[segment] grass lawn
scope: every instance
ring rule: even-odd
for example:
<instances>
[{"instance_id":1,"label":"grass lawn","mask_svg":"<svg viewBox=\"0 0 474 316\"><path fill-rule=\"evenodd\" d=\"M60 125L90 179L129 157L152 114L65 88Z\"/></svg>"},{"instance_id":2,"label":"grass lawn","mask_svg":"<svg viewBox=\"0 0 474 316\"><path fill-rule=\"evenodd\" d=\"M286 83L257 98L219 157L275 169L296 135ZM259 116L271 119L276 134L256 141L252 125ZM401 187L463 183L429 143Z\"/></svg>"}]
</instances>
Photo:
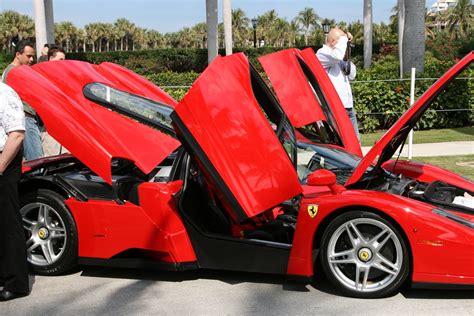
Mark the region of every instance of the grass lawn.
<instances>
[{"instance_id":1,"label":"grass lawn","mask_svg":"<svg viewBox=\"0 0 474 316\"><path fill-rule=\"evenodd\" d=\"M413 160L416 161L427 163L441 167L452 171L464 177L474 181L474 155L463 155L459 156L449 156L427 157L414 157Z\"/></svg>"},{"instance_id":2,"label":"grass lawn","mask_svg":"<svg viewBox=\"0 0 474 316\"><path fill-rule=\"evenodd\" d=\"M439 142L462 141L474 141L474 126L467 127L448 129L438 129L432 130L414 131L413 144L422 143L434 143ZM375 142L381 138L385 131L374 132L376 133L360 134L362 146L372 146Z\"/></svg>"}]
</instances>

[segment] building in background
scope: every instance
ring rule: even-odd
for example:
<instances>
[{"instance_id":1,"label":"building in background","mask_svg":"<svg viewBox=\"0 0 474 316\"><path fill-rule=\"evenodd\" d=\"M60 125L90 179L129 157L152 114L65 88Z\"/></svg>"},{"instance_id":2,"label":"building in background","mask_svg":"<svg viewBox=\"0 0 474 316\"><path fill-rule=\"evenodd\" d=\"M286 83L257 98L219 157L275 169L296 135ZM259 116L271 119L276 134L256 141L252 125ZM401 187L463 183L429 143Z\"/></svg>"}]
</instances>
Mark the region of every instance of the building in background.
<instances>
[{"instance_id":1,"label":"building in background","mask_svg":"<svg viewBox=\"0 0 474 316\"><path fill-rule=\"evenodd\" d=\"M429 13L433 13L435 14L439 12L447 11L448 9L453 7L457 4L457 0L438 0L434 3L433 3L429 10Z\"/></svg>"}]
</instances>

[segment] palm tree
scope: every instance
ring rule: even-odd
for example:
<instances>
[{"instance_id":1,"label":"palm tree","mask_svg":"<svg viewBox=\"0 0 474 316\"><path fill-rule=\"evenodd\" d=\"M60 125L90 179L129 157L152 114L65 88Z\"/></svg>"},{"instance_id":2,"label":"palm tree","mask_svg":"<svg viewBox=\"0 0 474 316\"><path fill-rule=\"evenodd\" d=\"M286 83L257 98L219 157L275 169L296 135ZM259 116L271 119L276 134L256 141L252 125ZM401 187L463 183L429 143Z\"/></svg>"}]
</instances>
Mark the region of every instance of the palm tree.
<instances>
[{"instance_id":1,"label":"palm tree","mask_svg":"<svg viewBox=\"0 0 474 316\"><path fill-rule=\"evenodd\" d=\"M196 46L194 47L200 48L200 47L204 48L203 40L202 39L206 37L207 31L207 24L203 22L195 25L190 29L191 34L189 35L192 37L191 42L191 46ZM219 33L222 34L224 33Z\"/></svg>"},{"instance_id":2,"label":"palm tree","mask_svg":"<svg viewBox=\"0 0 474 316\"><path fill-rule=\"evenodd\" d=\"M34 36L34 23L32 19L26 15L22 15L14 11L5 11L0 14L0 39L2 42L2 46L8 51L12 52L12 41L14 37L18 37L19 40L33 38Z\"/></svg>"},{"instance_id":3,"label":"palm tree","mask_svg":"<svg viewBox=\"0 0 474 316\"><path fill-rule=\"evenodd\" d=\"M394 33L398 33L398 15L399 7L397 3L391 10L392 15L389 18L389 25Z\"/></svg>"},{"instance_id":4,"label":"palm tree","mask_svg":"<svg viewBox=\"0 0 474 316\"><path fill-rule=\"evenodd\" d=\"M301 25L304 30L304 36L305 44L307 47L308 43L308 36L310 32L311 29L318 25L319 16L316 13L313 8L306 7L304 10L300 11L297 17L296 16L296 21Z\"/></svg>"},{"instance_id":5,"label":"palm tree","mask_svg":"<svg viewBox=\"0 0 474 316\"><path fill-rule=\"evenodd\" d=\"M338 28L340 28L342 30L346 30L348 25L347 24L345 21L339 21L341 22L337 22L337 24L336 24ZM327 20L329 19L324 19Z\"/></svg>"},{"instance_id":6,"label":"palm tree","mask_svg":"<svg viewBox=\"0 0 474 316\"><path fill-rule=\"evenodd\" d=\"M353 22L348 25L347 29L353 36L353 40L354 44L360 45L362 43L363 39L363 24L358 20L355 22Z\"/></svg>"},{"instance_id":7,"label":"palm tree","mask_svg":"<svg viewBox=\"0 0 474 316\"><path fill-rule=\"evenodd\" d=\"M465 37L471 24L472 24L474 17L474 9L471 3L471 0L458 0L456 6L448 11L448 18L449 30L451 34L451 38L454 38L458 32L461 37ZM455 28L457 32L454 32Z\"/></svg>"},{"instance_id":8,"label":"palm tree","mask_svg":"<svg viewBox=\"0 0 474 316\"><path fill-rule=\"evenodd\" d=\"M133 39L132 45L132 49L133 51L137 49L137 47L141 49L145 48L146 46L147 41L146 34L146 30L138 27L136 27L132 35L132 41Z\"/></svg>"},{"instance_id":9,"label":"palm tree","mask_svg":"<svg viewBox=\"0 0 474 316\"><path fill-rule=\"evenodd\" d=\"M85 30L83 29L78 29L77 36L77 40L75 50L76 52L80 51L82 45L82 51L85 52L86 52L87 46L87 34Z\"/></svg>"},{"instance_id":10,"label":"palm tree","mask_svg":"<svg viewBox=\"0 0 474 316\"><path fill-rule=\"evenodd\" d=\"M243 10L241 8L232 10L232 25L234 44L235 46L240 47L244 46L248 40L249 34L249 25L250 21Z\"/></svg>"},{"instance_id":11,"label":"palm tree","mask_svg":"<svg viewBox=\"0 0 474 316\"><path fill-rule=\"evenodd\" d=\"M296 46L298 36L300 29L298 22L294 19L289 23L288 30L288 35L287 33L288 38L288 42L290 47L292 46Z\"/></svg>"},{"instance_id":12,"label":"palm tree","mask_svg":"<svg viewBox=\"0 0 474 316\"><path fill-rule=\"evenodd\" d=\"M436 37L436 33L433 30L436 15L430 12L428 8L425 11L425 36L428 38L434 39Z\"/></svg>"},{"instance_id":13,"label":"palm tree","mask_svg":"<svg viewBox=\"0 0 474 316\"><path fill-rule=\"evenodd\" d=\"M272 39L272 45L278 47L283 47L290 41L286 38L289 32L290 25L285 19L279 18L275 21L275 33L274 31L271 41Z\"/></svg>"},{"instance_id":14,"label":"palm tree","mask_svg":"<svg viewBox=\"0 0 474 316\"><path fill-rule=\"evenodd\" d=\"M381 44L392 43L396 42L396 38L390 26L382 22L380 23L382 24L374 24L374 42L378 44Z\"/></svg>"},{"instance_id":15,"label":"palm tree","mask_svg":"<svg viewBox=\"0 0 474 316\"><path fill-rule=\"evenodd\" d=\"M18 37L20 40L34 37L34 23L33 19L26 15L20 15L19 22L17 26Z\"/></svg>"},{"instance_id":16,"label":"palm tree","mask_svg":"<svg viewBox=\"0 0 474 316\"><path fill-rule=\"evenodd\" d=\"M98 41L102 38L102 31L100 23L90 23L84 26L84 27L87 37L86 39L87 43L92 45L92 52L96 52L96 45Z\"/></svg>"},{"instance_id":17,"label":"palm tree","mask_svg":"<svg viewBox=\"0 0 474 316\"><path fill-rule=\"evenodd\" d=\"M372 0L364 0L364 8L363 12L364 16L363 22L364 20L364 67L365 69L369 68L371 64L372 54L372 17Z\"/></svg>"},{"instance_id":18,"label":"palm tree","mask_svg":"<svg viewBox=\"0 0 474 316\"><path fill-rule=\"evenodd\" d=\"M78 30L76 26L75 27L73 23L64 21L64 22L55 23L55 38L58 43L65 48L66 52L70 52L71 50L71 42L76 42L77 40L78 34Z\"/></svg>"},{"instance_id":19,"label":"palm tree","mask_svg":"<svg viewBox=\"0 0 474 316\"><path fill-rule=\"evenodd\" d=\"M129 50L129 43L133 38L133 34L136 28L135 24L124 18L119 18L114 22L114 26L117 34L120 39L121 44L119 49L123 51L124 49Z\"/></svg>"},{"instance_id":20,"label":"palm tree","mask_svg":"<svg viewBox=\"0 0 474 316\"><path fill-rule=\"evenodd\" d=\"M147 48L155 49L161 46L163 42L163 38L162 34L155 30L147 30L146 33Z\"/></svg>"},{"instance_id":21,"label":"palm tree","mask_svg":"<svg viewBox=\"0 0 474 316\"><path fill-rule=\"evenodd\" d=\"M263 41L264 45L272 44L272 41L276 34L275 33L279 30L276 30L276 26L278 22L279 17L275 10L273 9L256 18L258 19L257 25L257 34L259 34L260 41Z\"/></svg>"}]
</instances>

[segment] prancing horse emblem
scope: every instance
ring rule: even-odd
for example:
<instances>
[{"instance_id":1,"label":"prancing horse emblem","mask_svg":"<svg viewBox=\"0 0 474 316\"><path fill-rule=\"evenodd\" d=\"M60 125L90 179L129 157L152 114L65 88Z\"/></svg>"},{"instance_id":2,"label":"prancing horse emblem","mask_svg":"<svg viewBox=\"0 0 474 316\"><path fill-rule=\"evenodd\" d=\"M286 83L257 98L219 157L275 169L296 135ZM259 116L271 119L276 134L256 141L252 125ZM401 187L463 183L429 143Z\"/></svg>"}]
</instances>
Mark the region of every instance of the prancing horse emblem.
<instances>
[{"instance_id":1,"label":"prancing horse emblem","mask_svg":"<svg viewBox=\"0 0 474 316\"><path fill-rule=\"evenodd\" d=\"M309 214L311 218L313 218L317 215L318 211L318 205L314 204L310 204L309 206L308 204L307 211L308 209L308 214Z\"/></svg>"}]
</instances>

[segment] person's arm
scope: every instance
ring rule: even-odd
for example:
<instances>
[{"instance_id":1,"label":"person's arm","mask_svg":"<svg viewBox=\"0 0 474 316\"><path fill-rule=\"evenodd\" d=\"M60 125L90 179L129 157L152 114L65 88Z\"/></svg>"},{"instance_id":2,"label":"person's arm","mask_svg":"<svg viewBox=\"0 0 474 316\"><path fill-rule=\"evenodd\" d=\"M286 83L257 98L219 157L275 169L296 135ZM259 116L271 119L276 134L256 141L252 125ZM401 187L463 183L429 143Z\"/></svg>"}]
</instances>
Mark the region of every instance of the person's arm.
<instances>
[{"instance_id":1,"label":"person's arm","mask_svg":"<svg viewBox=\"0 0 474 316\"><path fill-rule=\"evenodd\" d=\"M1 176L8 166L15 157L20 149L23 141L25 132L23 131L13 131L9 133L2 153L0 153L0 174Z\"/></svg>"},{"instance_id":2,"label":"person's arm","mask_svg":"<svg viewBox=\"0 0 474 316\"><path fill-rule=\"evenodd\" d=\"M0 125L8 136L2 152L0 155L0 176L5 171L8 166L15 157L20 149L24 139L25 129L23 105L19 97L13 89L3 83L0 85L4 85L4 89L0 95L0 106L3 115L0 115Z\"/></svg>"},{"instance_id":3,"label":"person's arm","mask_svg":"<svg viewBox=\"0 0 474 316\"><path fill-rule=\"evenodd\" d=\"M317 54L316 54L323 67L327 68L337 64L344 59L345 54L347 47L348 38L345 36L341 36L338 41L334 48L330 49L322 49L318 50Z\"/></svg>"}]
</instances>

